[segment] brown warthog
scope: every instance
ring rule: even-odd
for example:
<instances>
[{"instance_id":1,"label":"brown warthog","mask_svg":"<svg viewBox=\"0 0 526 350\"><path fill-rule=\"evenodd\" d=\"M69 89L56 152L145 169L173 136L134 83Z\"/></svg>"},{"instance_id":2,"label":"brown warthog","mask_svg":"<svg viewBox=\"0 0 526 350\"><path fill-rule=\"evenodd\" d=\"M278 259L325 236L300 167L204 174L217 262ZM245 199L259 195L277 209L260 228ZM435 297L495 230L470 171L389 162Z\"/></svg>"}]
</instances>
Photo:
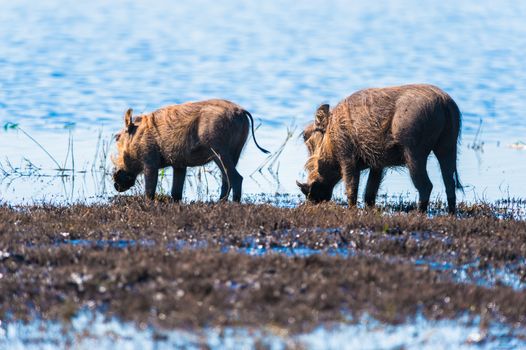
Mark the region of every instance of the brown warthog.
<instances>
[{"instance_id":1,"label":"brown warthog","mask_svg":"<svg viewBox=\"0 0 526 350\"><path fill-rule=\"evenodd\" d=\"M460 112L457 105L449 95L437 87L430 85L405 85L395 87L364 89L353 94L342 101L331 111L327 104L318 107L315 117L315 122L305 128L304 137L310 156L306 164L308 175L307 183L296 182L309 201L315 202L331 200L334 186L343 178L349 205L356 206L360 172L365 169L370 169L364 197L365 205L374 206L377 193L386 167L407 165L412 181L419 193L419 211L427 211L432 186L427 173L426 166L429 153L433 151L439 162L446 190L449 212L454 214L456 205L456 188L461 188L456 167L457 149L461 123Z\"/></svg>"},{"instance_id":2,"label":"brown warthog","mask_svg":"<svg viewBox=\"0 0 526 350\"><path fill-rule=\"evenodd\" d=\"M158 170L172 165L174 174L171 196L176 201L181 200L187 167L203 165L213 160L222 172L222 183L220 197L223 200L227 199L232 188L234 201L240 201L243 177L235 170L241 153L246 142L249 131L249 118L251 123L254 142L261 151L268 153L268 151L260 147L255 139L253 121L251 114L236 104L225 100L214 99L200 102L192 102L164 107L151 113L132 118L132 109L127 110L124 117L125 128L116 135L118 155L113 161L116 168L113 176L115 189L121 193L134 185L138 175L144 171L145 183L145 193L148 198L154 198L158 180Z\"/></svg>"}]
</instances>

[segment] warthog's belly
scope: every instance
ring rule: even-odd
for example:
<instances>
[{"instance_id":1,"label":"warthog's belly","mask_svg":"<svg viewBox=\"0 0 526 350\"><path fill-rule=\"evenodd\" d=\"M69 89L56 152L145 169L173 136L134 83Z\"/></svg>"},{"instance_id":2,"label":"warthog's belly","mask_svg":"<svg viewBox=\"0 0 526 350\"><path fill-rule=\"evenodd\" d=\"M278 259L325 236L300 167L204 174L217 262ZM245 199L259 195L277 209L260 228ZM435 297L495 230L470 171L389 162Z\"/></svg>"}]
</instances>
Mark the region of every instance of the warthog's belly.
<instances>
[{"instance_id":1,"label":"warthog's belly","mask_svg":"<svg viewBox=\"0 0 526 350\"><path fill-rule=\"evenodd\" d=\"M201 166L206 164L213 160L215 154L207 147L196 147L190 152L186 155L185 160L186 166L191 167L197 166Z\"/></svg>"},{"instance_id":2,"label":"warthog's belly","mask_svg":"<svg viewBox=\"0 0 526 350\"><path fill-rule=\"evenodd\" d=\"M161 167L173 166L182 168L183 167L190 167L201 166L206 164L212 161L214 157L214 153L209 149L198 147L200 148L195 148L190 151L177 154L173 154L169 156L167 156L161 160Z\"/></svg>"},{"instance_id":3,"label":"warthog's belly","mask_svg":"<svg viewBox=\"0 0 526 350\"><path fill-rule=\"evenodd\" d=\"M401 166L405 164L405 160L403 152L402 147L398 145L395 145L395 146L388 148L384 155L382 163L386 166L388 167L393 166Z\"/></svg>"}]
</instances>

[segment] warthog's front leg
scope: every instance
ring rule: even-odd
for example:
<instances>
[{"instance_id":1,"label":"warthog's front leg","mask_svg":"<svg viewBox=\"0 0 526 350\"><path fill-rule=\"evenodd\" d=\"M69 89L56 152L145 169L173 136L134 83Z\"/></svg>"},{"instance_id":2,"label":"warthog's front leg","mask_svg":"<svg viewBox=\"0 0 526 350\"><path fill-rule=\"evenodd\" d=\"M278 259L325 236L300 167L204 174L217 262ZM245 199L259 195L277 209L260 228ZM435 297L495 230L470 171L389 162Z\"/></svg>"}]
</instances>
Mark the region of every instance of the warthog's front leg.
<instances>
[{"instance_id":1,"label":"warthog's front leg","mask_svg":"<svg viewBox=\"0 0 526 350\"><path fill-rule=\"evenodd\" d=\"M375 207L375 202L377 195L383 176L383 168L375 169L371 168L369 174L366 186L365 196L364 197L365 204L370 207Z\"/></svg>"},{"instance_id":2,"label":"warthog's front leg","mask_svg":"<svg viewBox=\"0 0 526 350\"><path fill-rule=\"evenodd\" d=\"M171 194L174 201L179 201L182 199L184 183L185 181L186 171L186 167L182 168L178 168L174 167L173 170L173 181L172 190Z\"/></svg>"},{"instance_id":3,"label":"warthog's front leg","mask_svg":"<svg viewBox=\"0 0 526 350\"><path fill-rule=\"evenodd\" d=\"M356 166L352 165L344 165L342 168L343 181L344 179L346 189L346 193L348 200L349 207L356 206L357 202L358 195L358 191L360 176L360 170Z\"/></svg>"},{"instance_id":4,"label":"warthog's front leg","mask_svg":"<svg viewBox=\"0 0 526 350\"><path fill-rule=\"evenodd\" d=\"M146 197L150 199L154 199L155 194L158 180L158 167L146 166L144 167L145 187L145 193Z\"/></svg>"}]
</instances>

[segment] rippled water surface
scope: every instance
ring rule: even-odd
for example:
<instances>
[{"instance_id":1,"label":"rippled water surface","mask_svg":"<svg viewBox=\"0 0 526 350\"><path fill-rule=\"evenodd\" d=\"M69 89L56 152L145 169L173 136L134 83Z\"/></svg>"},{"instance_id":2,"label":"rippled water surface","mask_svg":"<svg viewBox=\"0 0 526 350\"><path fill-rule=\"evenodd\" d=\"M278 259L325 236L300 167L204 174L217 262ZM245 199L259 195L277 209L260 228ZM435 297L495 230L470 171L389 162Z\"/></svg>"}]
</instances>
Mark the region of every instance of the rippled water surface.
<instances>
[{"instance_id":1,"label":"rippled water surface","mask_svg":"<svg viewBox=\"0 0 526 350\"><path fill-rule=\"evenodd\" d=\"M261 174L250 175L265 159L250 141L238 167L245 176L245 193L297 192L293 180L302 177L306 152L297 134L311 120L314 109L321 102L335 103L360 88L418 82L434 83L455 97L463 113L463 135L459 167L469 200L526 196L522 183L526 154L520 142L526 140L526 72L524 61L526 54L526 3L519 1L397 1L373 2L351 1L283 1L261 2L227 1L108 1L71 2L52 0L46 2L22 1L0 1L0 124L15 123L39 141L60 163L76 169L76 176L48 177L55 166L48 156L21 132L10 128L0 131L0 165L10 174L13 167L27 173L28 161L41 169L39 177L12 176L1 181L0 194L7 200L18 202L52 199L89 199L101 194L114 195L103 179L85 174L93 170L99 132L105 141L121 127L123 110L132 106L136 112L150 111L167 104L217 97L229 99L245 107L257 118L259 142L275 152L284 141L288 128L296 131L269 173L266 166ZM416 195L407 174L395 172L388 177L380 192ZM436 196L443 198L444 192L436 162L432 160L429 166ZM72 132L74 158L68 160L68 136Z\"/></svg>"}]
</instances>

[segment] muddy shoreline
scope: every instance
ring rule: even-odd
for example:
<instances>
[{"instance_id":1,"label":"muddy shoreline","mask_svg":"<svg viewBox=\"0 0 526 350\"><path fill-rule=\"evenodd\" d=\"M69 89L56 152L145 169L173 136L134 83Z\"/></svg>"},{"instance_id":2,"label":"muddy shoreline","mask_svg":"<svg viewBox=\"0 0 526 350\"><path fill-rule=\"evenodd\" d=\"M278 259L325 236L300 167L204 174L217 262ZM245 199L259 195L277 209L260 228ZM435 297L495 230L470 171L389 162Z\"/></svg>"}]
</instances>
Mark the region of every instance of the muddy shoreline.
<instances>
[{"instance_id":1,"label":"muddy shoreline","mask_svg":"<svg viewBox=\"0 0 526 350\"><path fill-rule=\"evenodd\" d=\"M336 204L283 208L259 204L199 204L181 205L164 202L151 203L138 198L122 198L113 203L97 205L0 207L0 320L30 320L35 317L67 321L80 311L87 309L102 311L106 315L163 329L190 329L211 326L277 326L291 332L304 332L322 324L356 322L365 314L388 324L399 324L421 314L430 319L452 319L466 315L481 319L481 327L493 321L502 322L512 327L524 328L526 324L526 289L522 286L526 278L526 222L508 217L493 207L485 205L460 206L460 218L439 215L431 218L414 213L394 212L389 208L373 210L348 209ZM512 288L495 275L490 283L479 283L478 277L503 267L509 268L519 282L519 288ZM455 266L471 263L464 280L455 279ZM427 260L450 264L451 268L435 268L433 264L415 263Z\"/></svg>"}]
</instances>

